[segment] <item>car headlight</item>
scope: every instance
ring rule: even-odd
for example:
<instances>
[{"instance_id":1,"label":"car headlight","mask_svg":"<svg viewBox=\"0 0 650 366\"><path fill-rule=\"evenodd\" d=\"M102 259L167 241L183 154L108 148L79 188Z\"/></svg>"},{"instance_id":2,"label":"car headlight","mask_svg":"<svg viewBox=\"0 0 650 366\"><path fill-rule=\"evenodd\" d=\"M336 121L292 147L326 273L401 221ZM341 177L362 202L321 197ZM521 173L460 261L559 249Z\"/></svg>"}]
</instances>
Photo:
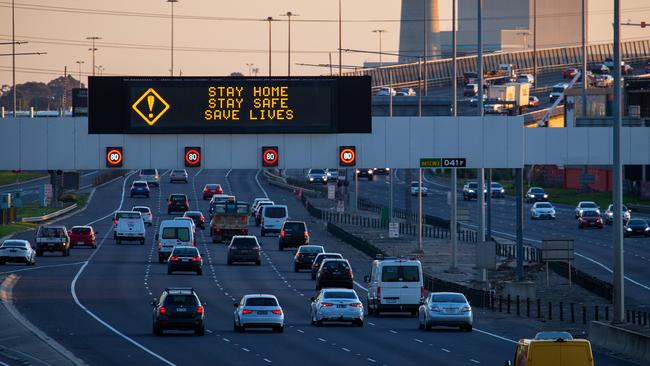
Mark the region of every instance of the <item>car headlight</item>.
<instances>
[{"instance_id":1,"label":"car headlight","mask_svg":"<svg viewBox=\"0 0 650 366\"><path fill-rule=\"evenodd\" d=\"M613 217L613 212L609 212L605 214L608 216L609 217Z\"/></svg>"},{"instance_id":2,"label":"car headlight","mask_svg":"<svg viewBox=\"0 0 650 366\"><path fill-rule=\"evenodd\" d=\"M650 227L646 227L645 230L646 231L650 231Z\"/></svg>"},{"instance_id":3,"label":"car headlight","mask_svg":"<svg viewBox=\"0 0 650 366\"><path fill-rule=\"evenodd\" d=\"M502 188L500 191L500 193L505 193L505 190Z\"/></svg>"},{"instance_id":4,"label":"car headlight","mask_svg":"<svg viewBox=\"0 0 650 366\"><path fill-rule=\"evenodd\" d=\"M475 191L471 189L470 190L469 188L468 193L475 193Z\"/></svg>"},{"instance_id":5,"label":"car headlight","mask_svg":"<svg viewBox=\"0 0 650 366\"><path fill-rule=\"evenodd\" d=\"M309 180L312 181L315 179L313 177L309 177Z\"/></svg>"},{"instance_id":6,"label":"car headlight","mask_svg":"<svg viewBox=\"0 0 650 366\"><path fill-rule=\"evenodd\" d=\"M544 198L548 198L548 195L546 194L543 195Z\"/></svg>"},{"instance_id":7,"label":"car headlight","mask_svg":"<svg viewBox=\"0 0 650 366\"><path fill-rule=\"evenodd\" d=\"M528 194L529 199L530 198L534 198L535 197L534 194Z\"/></svg>"},{"instance_id":8,"label":"car headlight","mask_svg":"<svg viewBox=\"0 0 650 366\"><path fill-rule=\"evenodd\" d=\"M358 169L356 169L356 174L359 174L360 172L360 170Z\"/></svg>"},{"instance_id":9,"label":"car headlight","mask_svg":"<svg viewBox=\"0 0 650 366\"><path fill-rule=\"evenodd\" d=\"M373 172L373 170L372 169L368 169L368 174L372 174Z\"/></svg>"},{"instance_id":10,"label":"car headlight","mask_svg":"<svg viewBox=\"0 0 650 366\"><path fill-rule=\"evenodd\" d=\"M630 228L626 228L626 231L632 231L632 229Z\"/></svg>"},{"instance_id":11,"label":"car headlight","mask_svg":"<svg viewBox=\"0 0 650 366\"><path fill-rule=\"evenodd\" d=\"M385 171L388 171L386 172L390 171L390 168L385 168Z\"/></svg>"}]
</instances>

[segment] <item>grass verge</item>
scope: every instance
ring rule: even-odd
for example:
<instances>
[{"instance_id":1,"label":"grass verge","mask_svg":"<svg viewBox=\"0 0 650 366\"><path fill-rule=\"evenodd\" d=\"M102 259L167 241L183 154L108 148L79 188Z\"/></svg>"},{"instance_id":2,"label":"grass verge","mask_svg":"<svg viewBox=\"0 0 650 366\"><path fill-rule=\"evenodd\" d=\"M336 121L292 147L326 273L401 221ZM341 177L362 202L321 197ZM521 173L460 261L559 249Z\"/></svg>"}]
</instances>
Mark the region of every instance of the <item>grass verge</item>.
<instances>
[{"instance_id":1,"label":"grass verge","mask_svg":"<svg viewBox=\"0 0 650 366\"><path fill-rule=\"evenodd\" d=\"M14 183L27 181L33 179L43 177L49 175L44 172L25 172L15 173L11 171L0 171L0 186Z\"/></svg>"},{"instance_id":2,"label":"grass verge","mask_svg":"<svg viewBox=\"0 0 650 366\"><path fill-rule=\"evenodd\" d=\"M55 208L53 207L39 207L37 203L30 203L26 204L22 207L17 209L16 216L21 218L26 217L30 217L43 216L52 213L76 203L79 208L84 207L87 202L89 197L89 193L69 193L64 195L61 200L62 204L62 207Z\"/></svg>"},{"instance_id":3,"label":"grass verge","mask_svg":"<svg viewBox=\"0 0 650 366\"><path fill-rule=\"evenodd\" d=\"M38 227L38 225L37 224L29 223L16 223L14 224L4 225L0 225L0 237L3 237L10 234L28 229Z\"/></svg>"}]
</instances>

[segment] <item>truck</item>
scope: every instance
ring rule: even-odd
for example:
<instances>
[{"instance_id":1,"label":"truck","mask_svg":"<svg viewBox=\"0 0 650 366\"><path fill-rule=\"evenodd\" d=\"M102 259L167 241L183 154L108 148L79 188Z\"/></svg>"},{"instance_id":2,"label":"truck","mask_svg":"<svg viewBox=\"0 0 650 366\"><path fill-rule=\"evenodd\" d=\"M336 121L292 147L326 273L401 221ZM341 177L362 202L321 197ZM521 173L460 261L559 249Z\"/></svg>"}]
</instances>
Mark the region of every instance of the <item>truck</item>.
<instances>
[{"instance_id":1,"label":"truck","mask_svg":"<svg viewBox=\"0 0 650 366\"><path fill-rule=\"evenodd\" d=\"M36 256L43 256L44 252L61 252L63 256L70 256L70 239L67 230L64 226L40 226L36 235Z\"/></svg>"},{"instance_id":2,"label":"truck","mask_svg":"<svg viewBox=\"0 0 650 366\"><path fill-rule=\"evenodd\" d=\"M233 198L226 201L215 203L210 224L210 231L213 244L229 240L236 235L248 235L248 225L250 206L247 202L237 201Z\"/></svg>"},{"instance_id":3,"label":"truck","mask_svg":"<svg viewBox=\"0 0 650 366\"><path fill-rule=\"evenodd\" d=\"M515 115L520 114L522 110L526 109L529 103L530 91L530 83L509 83L505 85L493 85L488 88L488 100L492 103L486 103L486 107L492 107L484 109L486 113Z\"/></svg>"}]
</instances>

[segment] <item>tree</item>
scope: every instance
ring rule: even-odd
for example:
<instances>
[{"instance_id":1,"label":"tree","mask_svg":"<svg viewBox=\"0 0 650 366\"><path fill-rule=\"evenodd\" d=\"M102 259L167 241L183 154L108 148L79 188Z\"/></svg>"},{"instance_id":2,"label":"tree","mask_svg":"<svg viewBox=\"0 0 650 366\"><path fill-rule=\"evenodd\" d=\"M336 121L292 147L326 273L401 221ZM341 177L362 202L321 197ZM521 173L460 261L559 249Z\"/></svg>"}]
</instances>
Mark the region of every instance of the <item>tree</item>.
<instances>
[{"instance_id":1,"label":"tree","mask_svg":"<svg viewBox=\"0 0 650 366\"><path fill-rule=\"evenodd\" d=\"M231 76L236 77L243 77L244 75L240 72L233 72L229 75Z\"/></svg>"}]
</instances>

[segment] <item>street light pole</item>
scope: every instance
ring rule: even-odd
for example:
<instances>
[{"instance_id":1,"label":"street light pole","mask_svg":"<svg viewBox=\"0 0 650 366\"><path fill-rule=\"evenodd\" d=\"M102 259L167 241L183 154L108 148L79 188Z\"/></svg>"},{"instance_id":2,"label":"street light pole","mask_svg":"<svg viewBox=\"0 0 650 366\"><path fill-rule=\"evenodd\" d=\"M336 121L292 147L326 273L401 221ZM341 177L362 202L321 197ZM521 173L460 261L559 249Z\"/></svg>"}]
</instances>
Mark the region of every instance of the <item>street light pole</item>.
<instances>
[{"instance_id":1,"label":"street light pole","mask_svg":"<svg viewBox=\"0 0 650 366\"><path fill-rule=\"evenodd\" d=\"M339 37L339 76L343 75L342 74L342 0L339 0L338 5L338 15Z\"/></svg>"},{"instance_id":2,"label":"street light pole","mask_svg":"<svg viewBox=\"0 0 650 366\"><path fill-rule=\"evenodd\" d=\"M91 51L92 51L92 76L95 76L95 51L99 50L95 47L95 41L101 39L101 37L94 36L90 36L85 38L92 41L92 48L88 49Z\"/></svg>"},{"instance_id":3,"label":"street light pole","mask_svg":"<svg viewBox=\"0 0 650 366\"><path fill-rule=\"evenodd\" d=\"M537 80L537 8L536 3L537 5L537 0L533 0L533 79L536 85L538 85ZM526 49L528 46L526 43Z\"/></svg>"},{"instance_id":4,"label":"street light pole","mask_svg":"<svg viewBox=\"0 0 650 366\"><path fill-rule=\"evenodd\" d=\"M382 33L386 32L386 30L382 29L375 29L377 30L372 30L373 33L377 33L379 37L379 66L381 67L383 66L382 57Z\"/></svg>"},{"instance_id":5,"label":"street light pole","mask_svg":"<svg viewBox=\"0 0 650 366\"><path fill-rule=\"evenodd\" d=\"M429 0L423 0L423 48L424 76L423 89L419 90L427 95L427 73L426 69L427 51L428 47L427 46L428 38L427 29L427 4Z\"/></svg>"},{"instance_id":6,"label":"street light pole","mask_svg":"<svg viewBox=\"0 0 650 366\"><path fill-rule=\"evenodd\" d=\"M291 18L294 16L299 16L299 14L295 14L290 11L289 11L284 14L280 15L282 16L286 16L288 19L288 69L287 76L291 76L290 68L291 70Z\"/></svg>"},{"instance_id":7,"label":"street light pole","mask_svg":"<svg viewBox=\"0 0 650 366\"><path fill-rule=\"evenodd\" d=\"M616 323L623 322L625 318L624 299L624 278L623 233L621 212L622 210L622 168L620 139L621 135L622 113L621 97L622 92L621 87L621 47L620 30L621 26L620 22L621 8L620 0L614 0L614 28L613 47L614 69L613 67L614 87L613 118L613 148L613 208L614 212L613 221L613 257L614 261L613 266L613 300L614 312L613 321ZM586 82L586 74L582 79Z\"/></svg>"},{"instance_id":8,"label":"street light pole","mask_svg":"<svg viewBox=\"0 0 650 366\"><path fill-rule=\"evenodd\" d=\"M582 22L581 26L582 30L582 116L587 118L587 90L589 81L587 77L587 57L588 59L587 50L587 0L582 0L582 7L581 12Z\"/></svg>"},{"instance_id":9,"label":"street light pole","mask_svg":"<svg viewBox=\"0 0 650 366\"><path fill-rule=\"evenodd\" d=\"M167 2L171 4L171 61L170 76L174 76L174 3L178 3L178 0L166 0Z\"/></svg>"},{"instance_id":10,"label":"street light pole","mask_svg":"<svg viewBox=\"0 0 650 366\"><path fill-rule=\"evenodd\" d=\"M272 25L273 17L268 16L266 20L267 20L268 24L268 76L271 77L272 73Z\"/></svg>"},{"instance_id":11,"label":"street light pole","mask_svg":"<svg viewBox=\"0 0 650 366\"><path fill-rule=\"evenodd\" d=\"M15 58L16 54L15 49L16 42L15 41L15 0L12 0L12 73L13 95L13 117L16 118L17 97L16 84L16 71Z\"/></svg>"},{"instance_id":12,"label":"street light pole","mask_svg":"<svg viewBox=\"0 0 650 366\"><path fill-rule=\"evenodd\" d=\"M82 68L82 64L84 64L84 61L80 60L77 60L76 62L79 66L79 88L83 87L82 86L81 79Z\"/></svg>"},{"instance_id":13,"label":"street light pole","mask_svg":"<svg viewBox=\"0 0 650 366\"><path fill-rule=\"evenodd\" d=\"M457 220L457 168L453 167L451 171L450 214L450 228L451 250L451 257L450 270L455 270L457 267L457 253L458 243ZM456 77L457 71L457 56L456 23L456 0L452 0L452 76L451 85L452 83L452 116L457 117L457 81Z\"/></svg>"}]
</instances>

